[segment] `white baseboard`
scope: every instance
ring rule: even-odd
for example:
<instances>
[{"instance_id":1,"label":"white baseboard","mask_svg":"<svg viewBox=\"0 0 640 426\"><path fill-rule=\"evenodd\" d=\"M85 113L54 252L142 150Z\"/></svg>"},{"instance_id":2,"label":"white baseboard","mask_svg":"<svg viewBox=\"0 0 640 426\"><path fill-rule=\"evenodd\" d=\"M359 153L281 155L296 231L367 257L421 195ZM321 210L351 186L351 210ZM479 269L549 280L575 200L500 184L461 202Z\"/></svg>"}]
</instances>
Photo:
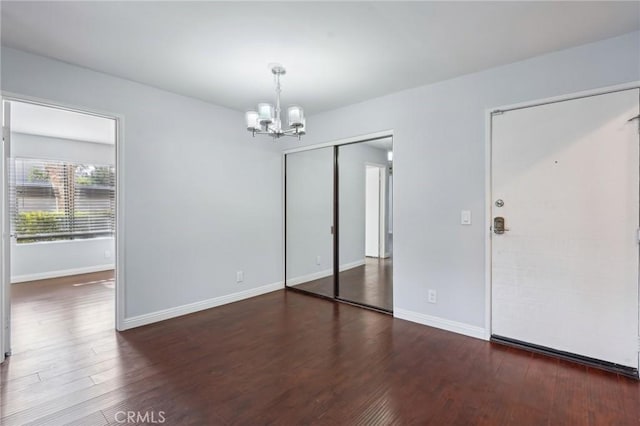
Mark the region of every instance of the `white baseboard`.
<instances>
[{"instance_id":1,"label":"white baseboard","mask_svg":"<svg viewBox=\"0 0 640 426\"><path fill-rule=\"evenodd\" d=\"M326 269L314 273L290 279L288 279L286 283L288 286L292 286L303 283L319 279L333 275L333 269ZM341 272L361 266L365 264L366 260L362 259L357 261L344 264L340 266L339 271Z\"/></svg>"},{"instance_id":2,"label":"white baseboard","mask_svg":"<svg viewBox=\"0 0 640 426\"><path fill-rule=\"evenodd\" d=\"M284 282L275 283L222 296L154 312L124 319L122 330L125 330L169 319L224 305L264 294L284 288Z\"/></svg>"},{"instance_id":3,"label":"white baseboard","mask_svg":"<svg viewBox=\"0 0 640 426\"><path fill-rule=\"evenodd\" d=\"M107 264L105 265L98 265L87 267L53 271L49 271L38 273L12 276L11 281L12 284L53 278L83 274L115 269L115 264Z\"/></svg>"},{"instance_id":4,"label":"white baseboard","mask_svg":"<svg viewBox=\"0 0 640 426\"><path fill-rule=\"evenodd\" d=\"M475 338L487 341L484 328L441 318L398 308L394 308L394 317L437 328Z\"/></svg>"},{"instance_id":5,"label":"white baseboard","mask_svg":"<svg viewBox=\"0 0 640 426\"><path fill-rule=\"evenodd\" d=\"M328 269L320 271L313 273L286 280L286 285L291 286L297 285L303 283L319 279L333 275L333 269Z\"/></svg>"}]
</instances>

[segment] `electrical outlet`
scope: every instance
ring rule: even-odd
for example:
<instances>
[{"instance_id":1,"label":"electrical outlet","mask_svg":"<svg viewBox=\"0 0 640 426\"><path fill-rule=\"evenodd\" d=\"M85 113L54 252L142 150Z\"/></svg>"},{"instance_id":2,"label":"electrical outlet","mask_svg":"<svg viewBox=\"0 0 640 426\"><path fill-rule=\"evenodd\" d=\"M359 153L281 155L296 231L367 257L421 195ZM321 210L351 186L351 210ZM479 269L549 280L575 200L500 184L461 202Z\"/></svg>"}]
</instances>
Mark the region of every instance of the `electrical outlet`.
<instances>
[{"instance_id":1,"label":"electrical outlet","mask_svg":"<svg viewBox=\"0 0 640 426\"><path fill-rule=\"evenodd\" d=\"M437 295L436 290L431 289L429 290L428 291L428 302L433 304L437 303Z\"/></svg>"},{"instance_id":2,"label":"electrical outlet","mask_svg":"<svg viewBox=\"0 0 640 426\"><path fill-rule=\"evenodd\" d=\"M321 265L321 258L322 257L318 256L316 258L316 265Z\"/></svg>"},{"instance_id":3,"label":"electrical outlet","mask_svg":"<svg viewBox=\"0 0 640 426\"><path fill-rule=\"evenodd\" d=\"M104 253L104 257L106 258L110 258L111 256L111 252L108 250L107 249Z\"/></svg>"},{"instance_id":4,"label":"electrical outlet","mask_svg":"<svg viewBox=\"0 0 640 426\"><path fill-rule=\"evenodd\" d=\"M239 283L243 282L244 278L244 274L243 271L237 271L236 275L236 279L237 283Z\"/></svg>"}]
</instances>

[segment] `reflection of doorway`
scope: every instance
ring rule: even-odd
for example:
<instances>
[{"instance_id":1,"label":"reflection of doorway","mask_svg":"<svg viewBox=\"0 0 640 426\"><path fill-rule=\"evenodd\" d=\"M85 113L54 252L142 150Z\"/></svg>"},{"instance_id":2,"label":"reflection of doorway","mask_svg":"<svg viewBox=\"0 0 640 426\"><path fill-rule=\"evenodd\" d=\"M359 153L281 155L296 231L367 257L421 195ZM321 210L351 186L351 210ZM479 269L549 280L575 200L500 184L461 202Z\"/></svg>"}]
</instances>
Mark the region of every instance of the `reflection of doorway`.
<instances>
[{"instance_id":1,"label":"reflection of doorway","mask_svg":"<svg viewBox=\"0 0 640 426\"><path fill-rule=\"evenodd\" d=\"M384 200L386 200L386 168L380 165L366 164L365 169L366 179L365 183L366 187L365 192L365 257L381 258L386 257L386 245L384 227L386 210Z\"/></svg>"}]
</instances>

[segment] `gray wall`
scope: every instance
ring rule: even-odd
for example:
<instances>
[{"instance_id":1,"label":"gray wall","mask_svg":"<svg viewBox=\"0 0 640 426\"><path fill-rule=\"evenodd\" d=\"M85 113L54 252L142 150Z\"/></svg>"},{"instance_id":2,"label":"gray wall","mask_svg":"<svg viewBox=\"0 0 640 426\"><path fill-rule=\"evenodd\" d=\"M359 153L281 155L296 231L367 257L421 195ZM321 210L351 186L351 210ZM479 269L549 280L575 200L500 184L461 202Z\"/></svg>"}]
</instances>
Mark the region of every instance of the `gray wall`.
<instances>
[{"instance_id":1,"label":"gray wall","mask_svg":"<svg viewBox=\"0 0 640 426\"><path fill-rule=\"evenodd\" d=\"M12 132L11 134L12 148L12 155L15 157L20 157L57 160L66 160L81 163L89 163L103 165L115 165L115 146L110 144L98 143L66 139Z\"/></svg>"},{"instance_id":2,"label":"gray wall","mask_svg":"<svg viewBox=\"0 0 640 426\"><path fill-rule=\"evenodd\" d=\"M2 47L2 90L77 106L122 114L124 118L124 161L120 170L124 175L125 201L125 242L126 318L196 302L282 281L282 237L281 154L277 146L265 139L252 139L244 128L243 114L200 101L46 58ZM236 284L236 270L244 270L244 283Z\"/></svg>"},{"instance_id":3,"label":"gray wall","mask_svg":"<svg viewBox=\"0 0 640 426\"><path fill-rule=\"evenodd\" d=\"M332 274L333 252L331 228L333 221L333 148L321 148L287 155L286 186L286 217L287 223L286 262L287 284L292 285ZM315 261L320 257L320 265Z\"/></svg>"},{"instance_id":4,"label":"gray wall","mask_svg":"<svg viewBox=\"0 0 640 426\"><path fill-rule=\"evenodd\" d=\"M92 239L67 241L58 241L23 244L17 244L13 243L11 251L11 267L12 283L27 281L113 269L114 265L115 249L114 238L105 237Z\"/></svg>"},{"instance_id":5,"label":"gray wall","mask_svg":"<svg viewBox=\"0 0 640 426\"><path fill-rule=\"evenodd\" d=\"M492 107L549 97L633 81L640 80L640 33L636 32L619 37L541 56L524 61L401 92L309 117L305 144L321 143L388 129L394 129L394 242L394 308L484 328L485 315L485 110ZM472 210L473 222L471 226L460 226L460 212L463 208ZM429 287L438 291L438 304L430 304L426 301Z\"/></svg>"},{"instance_id":6,"label":"gray wall","mask_svg":"<svg viewBox=\"0 0 640 426\"><path fill-rule=\"evenodd\" d=\"M109 269L113 268L115 248L114 238L98 238L87 240L40 242L36 243L17 244L13 243L11 254L11 268L12 282L18 282ZM115 149L114 145L56 138L12 132L11 136L13 157L18 157L72 161L82 163L105 165L113 165L115 161Z\"/></svg>"},{"instance_id":7,"label":"gray wall","mask_svg":"<svg viewBox=\"0 0 640 426\"><path fill-rule=\"evenodd\" d=\"M387 155L385 151L368 146L364 143L343 146L339 148L339 238L340 248L339 253L341 265L365 260L365 202L366 196L365 163L387 164Z\"/></svg>"}]
</instances>

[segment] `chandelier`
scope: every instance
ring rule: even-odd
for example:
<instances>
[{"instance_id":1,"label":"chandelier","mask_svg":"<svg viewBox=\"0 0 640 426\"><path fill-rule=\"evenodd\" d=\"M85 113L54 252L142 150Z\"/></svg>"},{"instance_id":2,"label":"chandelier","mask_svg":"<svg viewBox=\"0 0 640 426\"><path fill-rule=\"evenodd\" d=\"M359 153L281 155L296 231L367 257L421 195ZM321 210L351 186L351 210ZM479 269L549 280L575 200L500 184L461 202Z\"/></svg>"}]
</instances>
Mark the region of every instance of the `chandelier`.
<instances>
[{"instance_id":1,"label":"chandelier","mask_svg":"<svg viewBox=\"0 0 640 426\"><path fill-rule=\"evenodd\" d=\"M270 67L273 74L275 82L276 100L275 106L269 103L259 103L257 106L257 111L250 111L246 112L246 120L247 130L252 132L253 136L260 134L271 136L274 140L283 136L290 136L299 138L306 133L304 112L302 107L294 105L287 108L287 128L283 128L281 118L280 95L281 91L280 82L280 77L286 73L285 68L279 64L271 64Z\"/></svg>"}]
</instances>

